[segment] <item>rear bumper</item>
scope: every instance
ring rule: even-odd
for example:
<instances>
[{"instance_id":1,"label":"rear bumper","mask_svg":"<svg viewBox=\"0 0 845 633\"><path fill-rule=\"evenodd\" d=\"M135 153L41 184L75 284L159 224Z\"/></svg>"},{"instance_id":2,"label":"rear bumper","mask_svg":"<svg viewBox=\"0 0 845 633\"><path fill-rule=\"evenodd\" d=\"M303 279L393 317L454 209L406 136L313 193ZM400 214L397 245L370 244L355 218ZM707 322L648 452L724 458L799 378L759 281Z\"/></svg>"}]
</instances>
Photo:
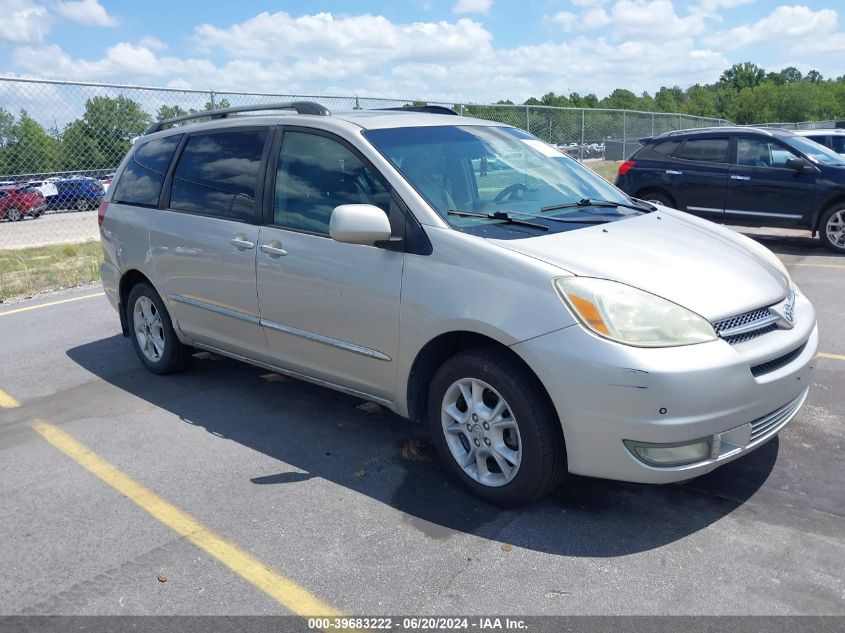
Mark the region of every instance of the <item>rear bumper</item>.
<instances>
[{"instance_id":1,"label":"rear bumper","mask_svg":"<svg viewBox=\"0 0 845 633\"><path fill-rule=\"evenodd\" d=\"M772 438L796 414L806 397L818 339L814 308L800 295L796 303L798 318L794 330L780 330L736 346L720 341L675 348L645 349L621 345L596 337L577 325L512 346L529 363L547 389L560 417L567 446L569 470L576 474L643 483L665 483L697 477L756 448ZM687 466L649 466L626 447L624 441L660 444L683 443L706 439L711 442L710 456ZM751 368L765 364L768 371L752 373Z\"/></svg>"}]
</instances>

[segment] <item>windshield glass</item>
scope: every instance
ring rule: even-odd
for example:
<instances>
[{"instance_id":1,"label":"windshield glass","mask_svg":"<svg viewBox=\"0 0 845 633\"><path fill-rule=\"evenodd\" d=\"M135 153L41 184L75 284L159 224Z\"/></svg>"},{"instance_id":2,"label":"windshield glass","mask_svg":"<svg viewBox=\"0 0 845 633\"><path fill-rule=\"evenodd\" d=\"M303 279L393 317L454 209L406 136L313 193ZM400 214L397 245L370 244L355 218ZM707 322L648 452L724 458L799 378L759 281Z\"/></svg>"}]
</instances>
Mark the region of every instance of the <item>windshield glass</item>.
<instances>
[{"instance_id":1,"label":"windshield glass","mask_svg":"<svg viewBox=\"0 0 845 633\"><path fill-rule=\"evenodd\" d=\"M814 162L825 165L843 165L845 162L845 158L841 155L824 146L804 137L795 135L781 139L792 147L803 153Z\"/></svg>"},{"instance_id":2,"label":"windshield glass","mask_svg":"<svg viewBox=\"0 0 845 633\"><path fill-rule=\"evenodd\" d=\"M493 237L512 238L583 228L600 217L609 221L640 215L635 209L612 206L589 206L541 211L545 207L578 203L585 198L629 205L631 200L617 188L553 147L516 128L468 125L376 129L364 132L364 136L386 157L449 224L458 229ZM502 212L523 220L547 225L548 231L485 216ZM583 218L584 222L560 222L547 219L552 217ZM473 212L480 215L457 215L449 211Z\"/></svg>"}]
</instances>

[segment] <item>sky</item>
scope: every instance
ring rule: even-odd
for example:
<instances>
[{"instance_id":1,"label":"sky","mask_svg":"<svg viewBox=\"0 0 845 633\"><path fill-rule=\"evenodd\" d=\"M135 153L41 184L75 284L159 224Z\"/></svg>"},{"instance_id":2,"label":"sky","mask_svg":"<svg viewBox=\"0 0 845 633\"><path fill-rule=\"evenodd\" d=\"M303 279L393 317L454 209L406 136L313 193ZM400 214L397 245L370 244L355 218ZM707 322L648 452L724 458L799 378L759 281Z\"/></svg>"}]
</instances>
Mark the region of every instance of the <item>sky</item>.
<instances>
[{"instance_id":1,"label":"sky","mask_svg":"<svg viewBox=\"0 0 845 633\"><path fill-rule=\"evenodd\" d=\"M749 60L771 71L793 65L803 72L816 69L826 77L845 76L845 24L839 23L845 8L844 0L806 0L797 4L768 0L489 0L340 1L318 0L211 2L148 0L141 2L95 0L0 0L0 75L187 88L272 92L284 94L381 96L438 101L487 103L506 98L517 102L549 92L606 95L616 88L654 93L659 87L714 82L729 65Z\"/></svg>"}]
</instances>

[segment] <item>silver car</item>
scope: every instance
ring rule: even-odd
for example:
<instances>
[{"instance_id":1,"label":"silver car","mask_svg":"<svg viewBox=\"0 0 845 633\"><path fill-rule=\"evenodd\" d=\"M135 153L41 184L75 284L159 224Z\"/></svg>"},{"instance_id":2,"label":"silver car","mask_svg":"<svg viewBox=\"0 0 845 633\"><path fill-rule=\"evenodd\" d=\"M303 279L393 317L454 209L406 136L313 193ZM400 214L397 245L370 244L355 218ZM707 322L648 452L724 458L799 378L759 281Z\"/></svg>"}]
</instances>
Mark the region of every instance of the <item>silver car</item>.
<instances>
[{"instance_id":1,"label":"silver car","mask_svg":"<svg viewBox=\"0 0 845 633\"><path fill-rule=\"evenodd\" d=\"M818 337L814 308L772 252L740 234L685 213L631 199L585 167L527 133L499 123L460 117L443 108L332 113L315 103L301 102L201 113L156 125L133 144L100 208L104 288L144 366L160 375L184 369L196 349L207 350L373 401L413 420L426 423L446 468L478 495L504 507L532 501L559 485L567 473L644 483L675 482L706 473L770 441L795 415L806 399ZM191 116L211 119L190 124Z\"/></svg>"}]
</instances>

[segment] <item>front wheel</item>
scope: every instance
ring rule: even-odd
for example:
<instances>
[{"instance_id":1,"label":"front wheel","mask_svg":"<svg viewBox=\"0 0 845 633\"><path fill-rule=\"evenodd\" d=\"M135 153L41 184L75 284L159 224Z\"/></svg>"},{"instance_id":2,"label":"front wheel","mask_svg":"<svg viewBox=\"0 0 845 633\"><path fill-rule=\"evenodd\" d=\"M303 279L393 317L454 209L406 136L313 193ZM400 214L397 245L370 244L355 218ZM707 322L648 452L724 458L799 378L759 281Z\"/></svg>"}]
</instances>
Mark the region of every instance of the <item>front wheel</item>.
<instances>
[{"instance_id":1,"label":"front wheel","mask_svg":"<svg viewBox=\"0 0 845 633\"><path fill-rule=\"evenodd\" d=\"M821 242L830 250L836 253L845 254L845 205L837 205L825 212L820 219L819 231Z\"/></svg>"},{"instance_id":2,"label":"front wheel","mask_svg":"<svg viewBox=\"0 0 845 633\"><path fill-rule=\"evenodd\" d=\"M7 210L6 216L11 222L15 222L23 220L24 216L23 212L18 209L13 207Z\"/></svg>"},{"instance_id":3,"label":"front wheel","mask_svg":"<svg viewBox=\"0 0 845 633\"><path fill-rule=\"evenodd\" d=\"M74 205L77 211L86 211L91 209L91 204L87 199L83 198L77 198Z\"/></svg>"},{"instance_id":4,"label":"front wheel","mask_svg":"<svg viewBox=\"0 0 845 633\"><path fill-rule=\"evenodd\" d=\"M188 364L191 358L190 349L179 341L168 313L159 295L149 284L141 282L134 286L129 295L126 308L127 312L127 320L130 325L133 345L141 361L148 370L157 374L170 374L183 370Z\"/></svg>"},{"instance_id":5,"label":"front wheel","mask_svg":"<svg viewBox=\"0 0 845 633\"><path fill-rule=\"evenodd\" d=\"M454 476L477 495L497 505L511 507L528 503L546 494L559 485L565 471L565 449L559 421L535 377L517 360L495 349L479 348L458 353L443 364L431 382L428 405L431 430L440 457Z\"/></svg>"}]
</instances>

